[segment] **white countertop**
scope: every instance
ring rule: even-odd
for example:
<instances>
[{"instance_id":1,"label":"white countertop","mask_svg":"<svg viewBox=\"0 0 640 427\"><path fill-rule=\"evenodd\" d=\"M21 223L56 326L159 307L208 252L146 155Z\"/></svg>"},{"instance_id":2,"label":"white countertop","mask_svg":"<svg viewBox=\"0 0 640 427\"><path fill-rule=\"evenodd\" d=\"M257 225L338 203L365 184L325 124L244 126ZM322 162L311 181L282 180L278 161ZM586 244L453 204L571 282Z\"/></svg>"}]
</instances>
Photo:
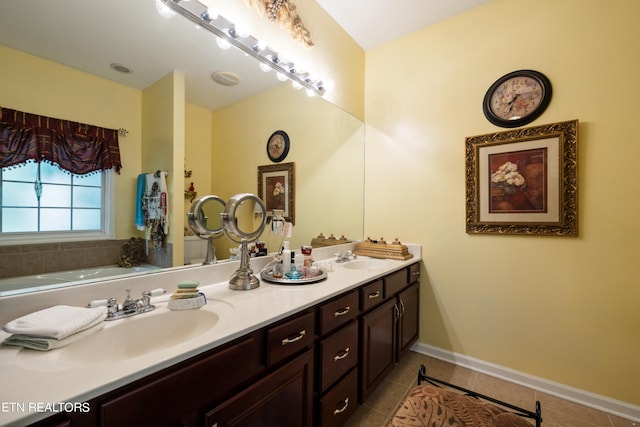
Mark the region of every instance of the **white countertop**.
<instances>
[{"instance_id":1,"label":"white countertop","mask_svg":"<svg viewBox=\"0 0 640 427\"><path fill-rule=\"evenodd\" d=\"M286 285L272 284L261 280L260 287L249 291L235 291L228 288L228 277L238 266L237 262L173 270L169 272L113 281L100 286L100 293L94 288L60 291L43 296L24 297L19 299L0 298L0 310L5 316L11 306L14 312L16 303L31 304L35 312L46 300L50 306L62 303L83 305L90 300L118 295L118 301L122 302L122 289L132 289L132 297L137 297L139 289L163 287L168 293L151 301L158 307L152 312L105 323L104 329L95 334L103 334L111 328L123 328L144 317L168 315L167 303L179 280L199 280L200 291L205 293L208 303L200 309L216 313L220 319L215 325L188 339L167 347L134 357L111 362L108 355L86 364L70 366L56 359L61 355L70 353L75 343L63 348L44 352L5 346L0 346L0 426L21 426L51 416L46 407L63 402L76 403L81 411L83 402L223 344L356 287L421 260L420 246L407 245L414 257L405 261L388 260L389 267L381 270L359 270L344 268L344 264L333 264L326 280L318 283L301 285ZM329 260L336 248L318 248L313 255L322 262ZM271 257L252 259L251 265L257 277L261 268L270 261ZM0 331L0 341L10 335ZM169 315L180 315L182 311L172 311ZM154 331L160 338L163 331ZM325 253L326 259L317 258ZM8 319L0 318L4 325ZM118 343L113 342L114 350Z\"/></svg>"}]
</instances>

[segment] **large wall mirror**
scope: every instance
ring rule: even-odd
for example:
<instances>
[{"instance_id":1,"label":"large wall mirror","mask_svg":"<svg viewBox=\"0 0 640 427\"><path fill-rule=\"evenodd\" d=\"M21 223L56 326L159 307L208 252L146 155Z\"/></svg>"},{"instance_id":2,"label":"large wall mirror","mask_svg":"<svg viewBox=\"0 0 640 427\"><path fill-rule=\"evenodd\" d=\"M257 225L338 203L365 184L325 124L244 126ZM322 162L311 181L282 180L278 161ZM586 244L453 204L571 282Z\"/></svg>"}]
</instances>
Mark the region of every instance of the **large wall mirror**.
<instances>
[{"instance_id":1,"label":"large wall mirror","mask_svg":"<svg viewBox=\"0 0 640 427\"><path fill-rule=\"evenodd\" d=\"M182 196L192 181L199 196L214 194L226 200L239 193L258 193L258 166L273 165L266 153L267 138L276 130L287 131L291 145L287 158L281 162L295 164L295 224L291 241L293 248L308 243L320 233L356 239L363 239L364 127L362 121L320 97L310 97L260 70L255 60L233 49L223 50L217 47L213 35L197 28L181 16L164 17L158 12L155 0L94 2L82 0L58 0L52 3L33 0L4 0L0 17L0 106L47 116L71 120L109 128L126 128L129 134L119 140L123 166L121 174L115 177L116 203L113 239L144 236L134 226L136 176L141 173L162 169L170 171L172 216L182 219L170 231L169 243L182 255L184 229L191 202ZM172 127L153 119L148 107L170 103L182 120ZM232 72L240 77L240 85L227 86L214 83L210 75L217 71ZM155 87L168 76L177 76L172 81L172 99L156 99ZM227 258L235 243L222 237L215 242L218 259ZM265 233L271 251L278 250L279 238ZM170 266L181 266L183 258L174 258ZM131 73L122 73L114 63L131 69ZM184 170L192 171L191 177L184 177Z\"/></svg>"}]
</instances>

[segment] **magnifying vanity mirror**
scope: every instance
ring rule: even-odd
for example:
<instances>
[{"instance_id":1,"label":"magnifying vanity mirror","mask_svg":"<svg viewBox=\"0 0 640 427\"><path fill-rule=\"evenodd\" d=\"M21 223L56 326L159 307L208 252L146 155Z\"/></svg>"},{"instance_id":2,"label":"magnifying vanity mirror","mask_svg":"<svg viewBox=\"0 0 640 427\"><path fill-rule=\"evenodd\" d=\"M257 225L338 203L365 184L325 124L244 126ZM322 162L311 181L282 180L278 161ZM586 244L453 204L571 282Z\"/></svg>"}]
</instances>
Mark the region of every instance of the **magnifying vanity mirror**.
<instances>
[{"instance_id":1,"label":"magnifying vanity mirror","mask_svg":"<svg viewBox=\"0 0 640 427\"><path fill-rule=\"evenodd\" d=\"M207 245L207 252L203 264L212 264L216 262L214 239L221 237L224 233L224 227L222 219L222 215L225 211L225 202L217 196L213 195L209 195L197 199L193 203L187 215L189 226L196 236L208 240Z\"/></svg>"},{"instance_id":2,"label":"magnifying vanity mirror","mask_svg":"<svg viewBox=\"0 0 640 427\"><path fill-rule=\"evenodd\" d=\"M259 279L254 276L250 264L250 257L248 247L248 243L255 241L262 233L266 224L266 209L262 200L253 194L246 193L233 196L226 205L224 213L221 215L225 234L233 241L241 244L240 253L240 257L241 261L240 266L230 280L229 285L230 289L239 290L248 290L257 288L259 285ZM251 217L255 216L260 219L254 222Z\"/></svg>"},{"instance_id":3,"label":"magnifying vanity mirror","mask_svg":"<svg viewBox=\"0 0 640 427\"><path fill-rule=\"evenodd\" d=\"M363 239L364 181L364 123L321 97L309 98L286 83L279 82L274 73L262 73L255 60L233 49L219 50L211 36L180 16L166 18L156 13L155 0L94 2L71 0L44 2L37 0L4 0L0 17L0 80L10 84L0 86L0 106L38 114L112 128L125 128L130 132L119 139L123 166L120 174L112 174L112 184L117 196L110 238L122 242L145 235L134 226L135 180L138 174L160 169L169 171L171 215L182 220L168 232L167 250L176 254L167 266L183 267L184 226L189 224L190 201L182 199L182 192L193 181L198 194L217 194L221 200L207 199L193 215L201 211L203 228L195 234L213 239L218 258L227 259L230 249L239 246L219 229L223 226L217 221L232 195L257 191L258 166L271 164L265 148L270 134L279 129L286 131L291 140L289 153L282 163L295 162L295 222L291 247L307 245L320 233L358 240ZM166 99L154 99L154 90L173 72L184 76L184 102L175 109L183 113L168 124L157 119L149 106L164 105ZM254 203L243 203L237 210L239 232L250 234L272 213L254 214ZM211 73L220 70L237 74L242 80L236 87L224 87L212 82ZM25 241L10 244L22 246L18 252L0 235L0 256L9 264L9 257L24 252ZM129 67L132 73L124 74L116 71L108 64L121 64ZM194 170L188 183L183 180L183 169ZM26 281L22 293L39 290ZM26 255L30 263L46 257ZM175 134L184 139L174 143ZM278 250L275 243L269 252Z\"/></svg>"}]
</instances>

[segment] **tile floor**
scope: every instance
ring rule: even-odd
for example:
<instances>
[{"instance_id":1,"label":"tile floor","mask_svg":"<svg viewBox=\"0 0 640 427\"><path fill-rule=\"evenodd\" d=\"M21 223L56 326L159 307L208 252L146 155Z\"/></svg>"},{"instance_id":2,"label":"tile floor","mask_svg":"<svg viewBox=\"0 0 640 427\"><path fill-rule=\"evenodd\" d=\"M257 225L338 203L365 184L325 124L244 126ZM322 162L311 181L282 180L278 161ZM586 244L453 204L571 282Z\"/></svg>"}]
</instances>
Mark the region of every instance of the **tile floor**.
<instances>
[{"instance_id":1,"label":"tile floor","mask_svg":"<svg viewBox=\"0 0 640 427\"><path fill-rule=\"evenodd\" d=\"M543 427L621 427L640 426L640 423L631 421L518 385L505 381L414 352L409 352L400 363L389 375L370 398L360 407L344 427L385 427L407 392L417 384L417 374L420 364L426 365L428 375L510 403L535 412L535 400L541 401Z\"/></svg>"}]
</instances>

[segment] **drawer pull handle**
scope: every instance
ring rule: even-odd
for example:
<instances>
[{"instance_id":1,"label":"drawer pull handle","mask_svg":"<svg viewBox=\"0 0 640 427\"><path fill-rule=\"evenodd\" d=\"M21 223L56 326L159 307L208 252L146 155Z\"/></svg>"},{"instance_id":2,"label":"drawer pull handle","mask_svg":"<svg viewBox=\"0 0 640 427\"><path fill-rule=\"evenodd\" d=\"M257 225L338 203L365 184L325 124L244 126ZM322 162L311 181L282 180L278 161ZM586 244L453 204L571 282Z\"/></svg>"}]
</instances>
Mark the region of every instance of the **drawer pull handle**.
<instances>
[{"instance_id":1,"label":"drawer pull handle","mask_svg":"<svg viewBox=\"0 0 640 427\"><path fill-rule=\"evenodd\" d=\"M334 312L334 317L338 317L344 315L346 315L350 310L350 306L347 306L347 307L340 309Z\"/></svg>"},{"instance_id":2,"label":"drawer pull handle","mask_svg":"<svg viewBox=\"0 0 640 427\"><path fill-rule=\"evenodd\" d=\"M418 276L420 275L420 271L415 271L413 272L412 273L413 276Z\"/></svg>"},{"instance_id":3,"label":"drawer pull handle","mask_svg":"<svg viewBox=\"0 0 640 427\"><path fill-rule=\"evenodd\" d=\"M306 334L306 330L301 330L298 335L292 338L287 338L282 340L282 344L283 346L290 343L293 343L302 339Z\"/></svg>"},{"instance_id":4,"label":"drawer pull handle","mask_svg":"<svg viewBox=\"0 0 640 427\"><path fill-rule=\"evenodd\" d=\"M373 299L377 298L381 295L380 291L375 291L377 292L372 293L371 292L368 296L369 299Z\"/></svg>"},{"instance_id":5,"label":"drawer pull handle","mask_svg":"<svg viewBox=\"0 0 640 427\"><path fill-rule=\"evenodd\" d=\"M346 410L349 404L349 399L348 397L342 402L341 401L341 406L339 409L338 407L333 411L334 416L343 412Z\"/></svg>"},{"instance_id":6,"label":"drawer pull handle","mask_svg":"<svg viewBox=\"0 0 640 427\"><path fill-rule=\"evenodd\" d=\"M334 361L342 360L342 359L346 358L349 354L350 348L348 347L344 349L334 356Z\"/></svg>"}]
</instances>

